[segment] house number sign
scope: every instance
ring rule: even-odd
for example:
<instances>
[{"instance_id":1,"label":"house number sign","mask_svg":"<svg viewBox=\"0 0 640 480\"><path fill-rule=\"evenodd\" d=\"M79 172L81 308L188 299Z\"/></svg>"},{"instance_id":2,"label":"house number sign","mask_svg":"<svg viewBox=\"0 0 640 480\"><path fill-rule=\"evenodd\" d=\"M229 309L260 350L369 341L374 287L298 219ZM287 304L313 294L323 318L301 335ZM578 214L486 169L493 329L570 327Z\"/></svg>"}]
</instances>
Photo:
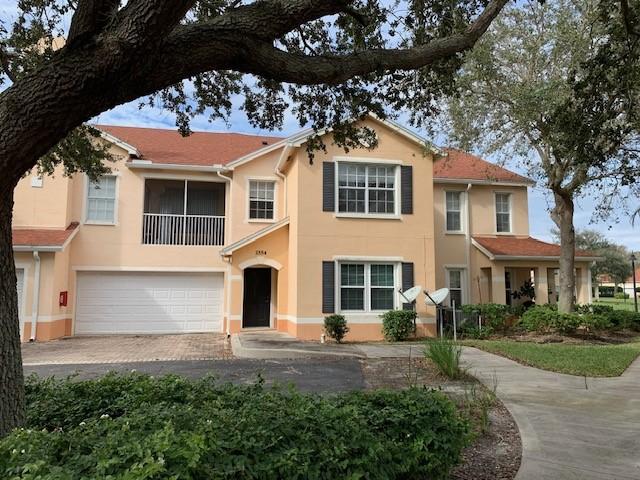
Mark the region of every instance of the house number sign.
<instances>
[{"instance_id":1,"label":"house number sign","mask_svg":"<svg viewBox=\"0 0 640 480\"><path fill-rule=\"evenodd\" d=\"M265 250L256 250L256 255L261 256L265 256L267 255L267 251Z\"/></svg>"}]
</instances>

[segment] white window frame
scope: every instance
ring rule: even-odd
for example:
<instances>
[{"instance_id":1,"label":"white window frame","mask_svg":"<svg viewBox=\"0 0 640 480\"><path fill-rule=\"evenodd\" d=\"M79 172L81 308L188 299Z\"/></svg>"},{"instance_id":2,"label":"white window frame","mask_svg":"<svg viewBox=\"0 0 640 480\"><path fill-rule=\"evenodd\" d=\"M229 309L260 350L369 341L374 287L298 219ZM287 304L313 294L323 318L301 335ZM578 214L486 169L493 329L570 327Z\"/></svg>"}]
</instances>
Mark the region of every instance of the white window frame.
<instances>
[{"instance_id":1,"label":"white window frame","mask_svg":"<svg viewBox=\"0 0 640 480\"><path fill-rule=\"evenodd\" d=\"M393 290L393 310L399 309L401 305L398 294L398 290L401 284L400 275L400 269L401 263L394 261L374 260L376 261L354 259L352 260L345 259L336 262L335 287L336 309L336 313L355 314L369 314L373 313L380 314L389 310L371 310L371 265L393 265L394 286L388 288ZM348 264L359 265L364 265L364 310L352 310L342 309L341 294L342 289L341 278L341 267ZM384 287L372 287L375 288L386 288ZM352 287L355 288L363 288L361 287ZM347 286L344 288L351 288Z\"/></svg>"},{"instance_id":2,"label":"white window frame","mask_svg":"<svg viewBox=\"0 0 640 480\"><path fill-rule=\"evenodd\" d=\"M335 217L356 218L400 219L400 168L401 162L390 160L381 160L373 158L364 158L356 157L354 158L346 157L334 158L335 169L334 176L334 193L335 191L334 209ZM365 212L339 212L339 193L340 189L339 182L339 169L341 164L344 165L351 164L365 167L365 187L361 187L365 190ZM394 213L369 213L369 207L368 167L392 167L394 170Z\"/></svg>"},{"instance_id":3,"label":"white window frame","mask_svg":"<svg viewBox=\"0 0 640 480\"><path fill-rule=\"evenodd\" d=\"M500 235L511 235L513 231L513 193L506 191L494 191L494 226L495 234ZM498 215L497 206L497 195L508 195L509 215L509 230L504 232L499 232L498 229L497 213Z\"/></svg>"},{"instance_id":4,"label":"white window frame","mask_svg":"<svg viewBox=\"0 0 640 480\"><path fill-rule=\"evenodd\" d=\"M111 173L102 175L100 177L112 177L115 179L114 198L114 210L113 221L90 220L88 217L89 205L89 195L90 187L92 183L87 175L85 175L84 202L83 213L83 223L89 225L117 226L119 217L119 191L120 181L119 174L115 173Z\"/></svg>"},{"instance_id":5,"label":"white window frame","mask_svg":"<svg viewBox=\"0 0 640 480\"><path fill-rule=\"evenodd\" d=\"M467 200L467 196L465 191L459 190L445 190L443 196L444 194L444 230L446 234L462 234L466 233L466 229L467 227L466 222ZM448 211L447 204L447 193L456 193L460 195L460 230L448 230L447 217Z\"/></svg>"},{"instance_id":6,"label":"white window frame","mask_svg":"<svg viewBox=\"0 0 640 480\"><path fill-rule=\"evenodd\" d=\"M445 283L446 287L451 291L450 282L451 277L450 275L452 271L460 271L460 289L462 302L462 306L468 303L467 290L467 269L463 267L459 266L455 266L445 266ZM451 296L448 296L448 302L449 306L452 306ZM460 306L461 305L456 305L456 308Z\"/></svg>"},{"instance_id":7,"label":"white window frame","mask_svg":"<svg viewBox=\"0 0 640 480\"><path fill-rule=\"evenodd\" d=\"M277 201L278 193L278 183L276 178L272 177L259 177L253 176L248 178L247 177L246 190L246 221L249 223L273 223L277 221L277 209L278 205ZM273 218L269 219L251 218L250 214L251 208L251 182L267 182L273 184Z\"/></svg>"}]
</instances>

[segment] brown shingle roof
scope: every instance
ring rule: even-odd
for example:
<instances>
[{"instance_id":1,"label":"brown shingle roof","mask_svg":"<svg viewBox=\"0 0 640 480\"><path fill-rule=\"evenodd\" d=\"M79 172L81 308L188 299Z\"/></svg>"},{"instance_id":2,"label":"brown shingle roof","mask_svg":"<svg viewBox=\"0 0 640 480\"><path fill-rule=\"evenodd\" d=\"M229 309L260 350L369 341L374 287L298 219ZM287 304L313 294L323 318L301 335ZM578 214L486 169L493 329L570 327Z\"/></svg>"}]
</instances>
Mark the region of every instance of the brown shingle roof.
<instances>
[{"instance_id":1,"label":"brown shingle roof","mask_svg":"<svg viewBox=\"0 0 640 480\"><path fill-rule=\"evenodd\" d=\"M12 239L14 247L29 247L33 246L46 247L62 247L78 227L78 222L73 222L65 229L42 229L20 228L16 228L12 230Z\"/></svg>"},{"instance_id":2,"label":"brown shingle roof","mask_svg":"<svg viewBox=\"0 0 640 480\"><path fill-rule=\"evenodd\" d=\"M473 236L474 241L494 256L511 256L534 257L560 257L560 245L548 243L531 237L501 236ZM576 250L576 257L593 257L597 256L593 252Z\"/></svg>"},{"instance_id":3,"label":"brown shingle roof","mask_svg":"<svg viewBox=\"0 0 640 480\"><path fill-rule=\"evenodd\" d=\"M142 154L142 158L154 163L203 166L224 165L238 158L281 140L280 137L242 134L238 133L196 132L186 137L181 136L177 130L103 125L96 125L97 128L136 148Z\"/></svg>"},{"instance_id":4,"label":"brown shingle roof","mask_svg":"<svg viewBox=\"0 0 640 480\"><path fill-rule=\"evenodd\" d=\"M441 179L480 180L498 182L529 183L533 183L533 181L512 171L489 162L479 157L464 151L453 148L444 148L443 150L447 153L446 157L438 159L434 165L434 179Z\"/></svg>"}]
</instances>

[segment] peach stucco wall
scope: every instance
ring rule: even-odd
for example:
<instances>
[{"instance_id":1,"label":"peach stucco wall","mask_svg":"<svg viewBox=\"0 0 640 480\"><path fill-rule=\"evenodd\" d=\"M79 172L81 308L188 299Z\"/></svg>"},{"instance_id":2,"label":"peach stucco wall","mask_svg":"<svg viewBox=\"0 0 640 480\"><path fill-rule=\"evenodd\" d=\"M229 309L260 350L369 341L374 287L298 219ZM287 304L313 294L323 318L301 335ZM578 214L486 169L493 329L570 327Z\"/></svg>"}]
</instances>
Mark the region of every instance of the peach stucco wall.
<instances>
[{"instance_id":1,"label":"peach stucco wall","mask_svg":"<svg viewBox=\"0 0 640 480\"><path fill-rule=\"evenodd\" d=\"M299 193L291 196L295 199L296 218L292 220L292 228L296 229L297 251L296 288L296 335L302 338L318 339L324 315L322 311L322 261L332 261L335 257L365 257L372 260L394 258L398 261L413 262L416 283L430 289L434 288L435 280L432 193L433 158L423 146L419 146L379 123L367 120L366 125L376 130L379 145L375 150L355 149L346 154L343 149L332 144L330 137L326 138L327 152L316 152L312 164L303 149L299 149L296 160ZM343 218L332 212L322 212L322 162L332 162L344 156L373 162L385 160L413 166L413 191L414 213L391 219L353 218ZM352 328L347 340L366 338L376 339L381 337L379 312L345 315ZM427 309L422 302L418 302L420 322L428 325L433 322L432 312Z\"/></svg>"}]
</instances>

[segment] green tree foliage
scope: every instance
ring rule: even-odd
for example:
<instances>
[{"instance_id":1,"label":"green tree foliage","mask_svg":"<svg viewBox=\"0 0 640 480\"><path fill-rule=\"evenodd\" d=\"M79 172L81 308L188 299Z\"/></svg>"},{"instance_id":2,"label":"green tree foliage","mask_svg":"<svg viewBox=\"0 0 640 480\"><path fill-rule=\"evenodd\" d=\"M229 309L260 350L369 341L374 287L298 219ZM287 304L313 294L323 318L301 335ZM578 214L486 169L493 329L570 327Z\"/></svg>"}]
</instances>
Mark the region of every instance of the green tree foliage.
<instances>
[{"instance_id":1,"label":"green tree foliage","mask_svg":"<svg viewBox=\"0 0 640 480\"><path fill-rule=\"evenodd\" d=\"M487 153L500 153L505 158L516 157L528 167L529 174L550 190L554 203L551 215L559 230L562 249L560 268L560 309L567 312L573 307L574 265L573 254L575 241L573 224L574 200L583 195L603 194L599 214L610 215L613 206L619 209L621 196L629 192L629 187L635 188L640 170L640 61L640 37L638 33L640 2L553 0L545 3L527 2L522 7L514 5L507 9L468 56L458 81L457 95L451 99L448 112L454 138L468 149L478 145Z\"/></svg>"},{"instance_id":2,"label":"green tree foliage","mask_svg":"<svg viewBox=\"0 0 640 480\"><path fill-rule=\"evenodd\" d=\"M104 170L108 154L95 146L95 130L81 126L97 115L120 104L142 98L142 105L157 105L175 113L180 132L189 134L189 121L197 115L228 121L236 98L252 126L275 130L283 126L285 112L290 111L301 125L311 125L317 132L331 126L335 142L346 149L364 144L376 147L375 135L367 128L356 128L351 121L370 111L383 118L407 111L414 126L424 125L437 106L437 99L453 90L453 75L462 63L461 53L471 48L509 0L172 0L20 0L14 22L0 19L0 138L0 436L23 421L24 408L15 271L11 245L11 216L13 189L21 177L35 167L48 174L61 164L66 175L85 170L93 178ZM309 151L323 147L317 134L308 144Z\"/></svg>"},{"instance_id":3,"label":"green tree foliage","mask_svg":"<svg viewBox=\"0 0 640 480\"><path fill-rule=\"evenodd\" d=\"M576 231L576 249L589 251L602 258L594 263L591 268L592 281L596 282L599 276L603 274L609 275L615 283L622 283L631 275L632 271L630 260L631 252L623 245L617 244L611 241L603 234L595 230L587 229ZM554 238L559 242L559 231L555 229L551 231Z\"/></svg>"}]
</instances>

